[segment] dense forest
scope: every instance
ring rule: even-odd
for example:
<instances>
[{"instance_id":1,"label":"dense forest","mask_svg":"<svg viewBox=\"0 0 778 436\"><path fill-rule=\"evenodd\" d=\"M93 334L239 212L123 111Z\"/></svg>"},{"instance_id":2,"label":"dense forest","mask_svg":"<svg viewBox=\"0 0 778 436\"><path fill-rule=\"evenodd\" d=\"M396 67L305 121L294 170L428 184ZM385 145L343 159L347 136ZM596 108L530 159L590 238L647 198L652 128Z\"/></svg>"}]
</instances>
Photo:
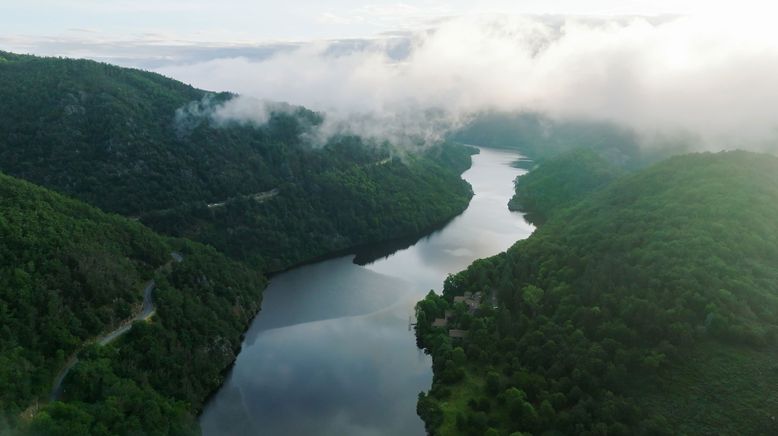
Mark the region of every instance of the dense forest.
<instances>
[{"instance_id":1,"label":"dense forest","mask_svg":"<svg viewBox=\"0 0 778 436\"><path fill-rule=\"evenodd\" d=\"M323 115L298 107L268 102L269 115L265 124L215 119L209 114L236 96L203 91L156 74L89 61L16 55L0 52L0 81L9 85L0 89L0 165L2 171L80 199L104 210L136 218L161 233L186 237L212 245L224 253L266 271L275 271L330 252L382 240L410 236L443 223L466 208L472 192L459 176L469 165L473 148L450 144L431 147L415 144L388 144L348 135L333 136L322 144L313 140Z\"/></svg>"},{"instance_id":2,"label":"dense forest","mask_svg":"<svg viewBox=\"0 0 778 436\"><path fill-rule=\"evenodd\" d=\"M587 194L604 186L622 175L624 171L602 158L591 149L576 149L545 160L540 164L542 170L531 171L515 179L515 193L509 203L509 209L526 212L525 218L534 224L541 224L559 209L565 208L578 201Z\"/></svg>"},{"instance_id":3,"label":"dense forest","mask_svg":"<svg viewBox=\"0 0 778 436\"><path fill-rule=\"evenodd\" d=\"M0 64L0 80L4 85L0 91L0 168L4 172L79 198L106 211L131 215L172 207L188 201L214 202L237 195L264 191L275 187L303 158L286 150L300 148L299 134L304 127L322 121L317 114L298 108L296 112L275 114L262 128L234 123L222 129L206 115L181 118L177 113L193 104L198 109L204 98L214 106L233 97L227 94L212 94L156 74L91 61L1 54L8 60Z\"/></svg>"},{"instance_id":4,"label":"dense forest","mask_svg":"<svg viewBox=\"0 0 778 436\"><path fill-rule=\"evenodd\" d=\"M417 339L433 356L434 381L430 392L419 394L418 411L431 434L513 435L528 434L656 435L661 434L775 434L778 397L773 388L778 381L775 362L778 357L778 221L778 157L742 152L678 156L621 178L564 207L557 208L529 239L518 242L504 254L474 262L468 269L446 280L442 297L432 293L417 305Z\"/></svg>"},{"instance_id":5,"label":"dense forest","mask_svg":"<svg viewBox=\"0 0 778 436\"><path fill-rule=\"evenodd\" d=\"M582 148L595 150L613 164L623 167L634 167L642 165L644 157L639 145L637 134L629 129L612 123L587 120L557 120L538 113L526 112L513 113L499 112L487 112L478 114L468 123L457 131L451 134L452 139L467 144L475 144L490 147L516 149L532 160L539 161L550 158L565 152Z\"/></svg>"},{"instance_id":6,"label":"dense forest","mask_svg":"<svg viewBox=\"0 0 778 436\"><path fill-rule=\"evenodd\" d=\"M232 362L245 326L257 311L265 281L261 275L209 248L195 243L158 236L137 222L113 215L14 178L0 174L0 258L0 386L1 431L20 425L25 434L93 434L170 433L196 431L193 415L207 395L220 384L222 371ZM114 328L139 309L145 283L152 278L157 283L153 296L157 311L150 323L137 322L127 335L105 347L94 344L94 338ZM81 359L65 380L64 402L57 401L46 404L57 374L76 351ZM172 252L179 253L184 261L172 262Z\"/></svg>"},{"instance_id":7,"label":"dense forest","mask_svg":"<svg viewBox=\"0 0 778 436\"><path fill-rule=\"evenodd\" d=\"M464 210L473 193L461 176L476 149L459 145L386 144L348 135L335 136L322 143L313 140L323 116L306 109L269 103L270 114L263 124L217 121L208 112L236 96L202 91L159 75L90 61L34 57L0 52L0 148L0 196L0 257L0 428L0 434L12 429L24 434L198 434L196 416L208 395L219 386L240 345L241 335L259 308L266 280L263 274L358 245L415 235L442 223ZM141 308L146 286L152 282L155 311L151 319L133 322L131 329L115 341L99 346L97 339L134 319ZM56 377L69 367L58 402L49 400ZM21 181L17 177L40 185L52 191Z\"/></svg>"},{"instance_id":8,"label":"dense forest","mask_svg":"<svg viewBox=\"0 0 778 436\"><path fill-rule=\"evenodd\" d=\"M306 260L351 247L422 233L463 211L472 195L470 186L458 176L470 165L470 156L476 149L455 145L433 147L422 154L384 160L377 163L331 168L311 176L301 183L289 183L279 186L277 194L267 201L258 201L250 197L232 199L217 207L209 206L204 203L191 204L143 216L142 221L153 228L168 234L190 238L210 244L227 254L266 271L277 271ZM359 153L364 148L357 143L349 154Z\"/></svg>"},{"instance_id":9,"label":"dense forest","mask_svg":"<svg viewBox=\"0 0 778 436\"><path fill-rule=\"evenodd\" d=\"M700 146L697 138L677 134L656 135L652 136L642 135L630 128L612 122L581 118L555 118L536 112L506 112L488 111L475 114L471 117L470 121L449 135L451 140L463 143L489 147L515 149L537 163L564 153L580 149L590 149L616 167L629 171L643 168L671 156L690 152Z\"/></svg>"}]
</instances>

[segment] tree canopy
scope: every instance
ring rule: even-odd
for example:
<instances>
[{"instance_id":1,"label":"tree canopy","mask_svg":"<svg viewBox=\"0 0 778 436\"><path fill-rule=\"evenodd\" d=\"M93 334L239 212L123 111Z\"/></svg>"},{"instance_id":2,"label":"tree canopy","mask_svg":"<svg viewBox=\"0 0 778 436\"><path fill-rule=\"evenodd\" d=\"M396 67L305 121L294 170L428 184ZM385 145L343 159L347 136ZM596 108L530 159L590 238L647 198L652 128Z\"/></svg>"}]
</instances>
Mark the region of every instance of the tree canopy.
<instances>
[{"instance_id":1,"label":"tree canopy","mask_svg":"<svg viewBox=\"0 0 778 436\"><path fill-rule=\"evenodd\" d=\"M531 171L515 179L515 193L509 203L509 209L514 210L520 210L527 213L527 219L536 224L541 224L558 209L565 208L582 199L585 195L602 187L624 174L624 171L602 158L595 152L590 149L576 149L542 161L540 165L542 170Z\"/></svg>"},{"instance_id":2,"label":"tree canopy","mask_svg":"<svg viewBox=\"0 0 778 436\"><path fill-rule=\"evenodd\" d=\"M555 212L528 240L520 241L503 254L475 262L468 269L446 280L443 296L431 294L418 305L417 339L433 355L434 383L431 391L420 400L420 413L432 434L532 433L591 434L773 434L778 398L771 387L778 381L774 368L778 315L778 157L742 152L678 156L620 179ZM485 298L479 310L472 314L453 301L453 296L477 291L496 294L497 309ZM463 339L451 338L444 329L431 327L431 321L448 310L453 310L448 326L469 331ZM467 357L464 365L454 358L453 348L461 346Z\"/></svg>"},{"instance_id":3,"label":"tree canopy","mask_svg":"<svg viewBox=\"0 0 778 436\"><path fill-rule=\"evenodd\" d=\"M312 139L322 116L307 109L277 104L265 124L218 122L200 112L236 97L232 94L207 92L152 73L83 60L44 58L0 52L0 169L10 175L0 175L0 433L14 426L23 434L191 434L199 431L194 417L207 397L222 383L225 369L233 362L249 322L258 311L266 281L262 274L363 244L412 236L442 223L464 210L473 192L459 175L469 167L474 148L449 144L387 144L347 135L336 136L322 144ZM144 284L153 279L156 313L150 320L135 322L129 332L104 347L93 340L132 318L142 304ZM77 356L79 362L67 373L60 401L47 402L55 377ZM183 256L183 262L170 261L173 250Z\"/></svg>"},{"instance_id":4,"label":"tree canopy","mask_svg":"<svg viewBox=\"0 0 778 436\"><path fill-rule=\"evenodd\" d=\"M5 54L6 62L0 64L0 121L0 170L79 199L108 211L135 217L159 232L208 243L225 253L265 271L275 271L331 252L376 241L411 236L445 222L465 209L472 192L459 176L469 165L473 148L452 145L434 146L414 143L390 144L349 135L336 135L321 143L316 129L323 116L301 107L269 103L270 118L263 124L216 120L209 113L236 95L203 91L157 74L90 61Z\"/></svg>"}]
</instances>

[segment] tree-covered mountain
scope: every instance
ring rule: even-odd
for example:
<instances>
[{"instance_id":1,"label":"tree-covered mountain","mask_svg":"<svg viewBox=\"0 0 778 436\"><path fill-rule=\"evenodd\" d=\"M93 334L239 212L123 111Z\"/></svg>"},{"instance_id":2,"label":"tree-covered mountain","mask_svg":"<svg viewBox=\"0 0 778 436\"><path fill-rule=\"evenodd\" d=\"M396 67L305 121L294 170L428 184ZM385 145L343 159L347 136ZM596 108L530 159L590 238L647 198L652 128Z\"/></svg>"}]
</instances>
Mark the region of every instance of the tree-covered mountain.
<instances>
[{"instance_id":1,"label":"tree-covered mountain","mask_svg":"<svg viewBox=\"0 0 778 436\"><path fill-rule=\"evenodd\" d=\"M300 146L298 134L306 123L315 124L321 120L318 115L300 108L294 113L277 113L261 128L234 123L223 129L206 117L182 131L177 112L210 96L214 105L233 97L226 94L214 95L157 74L84 60L23 56L0 53L7 61L0 64L0 133L0 169L4 172L79 198L104 210L130 215L177 206L182 202L199 200L213 202L241 194L247 194L271 189L298 167L305 156L287 152Z\"/></svg>"},{"instance_id":2,"label":"tree-covered mountain","mask_svg":"<svg viewBox=\"0 0 778 436\"><path fill-rule=\"evenodd\" d=\"M235 198L217 206L195 203L142 216L142 222L164 233L189 238L210 244L232 257L246 261L267 271L276 271L309 259L361 245L394 239L400 236L417 236L459 213L465 208L472 193L469 185L458 177L470 164L470 155L475 149L454 145L432 148L418 155L413 155L360 165L334 166L312 175L300 183L287 183L279 186L267 200L258 201L250 196ZM354 152L359 152L361 145L356 144Z\"/></svg>"},{"instance_id":3,"label":"tree-covered mountain","mask_svg":"<svg viewBox=\"0 0 778 436\"><path fill-rule=\"evenodd\" d=\"M778 356L778 220L778 157L742 152L678 156L621 179L554 213L529 239L519 242L502 255L474 262L466 271L447 278L442 298L432 293L418 305L417 339L433 356L434 381L430 393L420 395L418 411L432 434L775 434L778 397L773 387L778 383L775 361ZM447 327L432 327L433 319L445 317L450 310ZM467 292L482 292L463 302L453 301Z\"/></svg>"},{"instance_id":4,"label":"tree-covered mountain","mask_svg":"<svg viewBox=\"0 0 778 436\"><path fill-rule=\"evenodd\" d=\"M587 194L604 186L624 174L624 171L602 158L591 149L576 149L542 161L542 170L534 170L516 178L515 183L515 193L509 203L509 209L514 210L520 210L527 213L525 218L537 225L542 223L558 209L565 208L578 201Z\"/></svg>"},{"instance_id":5,"label":"tree-covered mountain","mask_svg":"<svg viewBox=\"0 0 778 436\"><path fill-rule=\"evenodd\" d=\"M196 431L193 415L207 395L219 385L224 369L232 362L247 323L258 310L265 281L261 275L209 248L192 242L161 237L135 221L102 212L93 207L8 176L0 175L0 343L0 432L21 422L23 430L38 434L119 434ZM150 323L138 322L126 336L106 346L94 345L93 339L113 329L139 309L147 281L157 282L152 295L157 311ZM77 352L81 359L65 380L64 402L46 404L57 374ZM184 257L179 263L170 258L174 251Z\"/></svg>"},{"instance_id":6,"label":"tree-covered mountain","mask_svg":"<svg viewBox=\"0 0 778 436\"><path fill-rule=\"evenodd\" d=\"M670 156L690 152L700 145L695 137L678 133L668 134L641 135L631 128L611 122L582 118L555 118L540 113L523 111L515 112L485 111L473 115L470 121L450 135L453 141L490 147L513 149L517 150L530 159L539 162L576 149L590 149L614 166L627 170L636 170L660 161Z\"/></svg>"},{"instance_id":7,"label":"tree-covered mountain","mask_svg":"<svg viewBox=\"0 0 778 436\"><path fill-rule=\"evenodd\" d=\"M637 135L633 130L611 123L586 120L557 120L538 113L526 112L483 112L475 115L472 120L460 129L452 134L452 139L461 142L499 148L515 149L531 159L538 161L556 156L567 151L584 148L594 150L613 164L625 167L636 167L643 163Z\"/></svg>"},{"instance_id":8,"label":"tree-covered mountain","mask_svg":"<svg viewBox=\"0 0 778 436\"><path fill-rule=\"evenodd\" d=\"M108 211L135 217L160 232L196 239L264 270L277 270L326 253L380 240L410 236L440 224L464 210L471 195L469 187L458 175L468 167L473 149L453 145L422 147L411 144L374 144L356 136L337 135L320 144L316 130L323 116L305 109L278 104L268 106L269 115L263 124L217 119L212 115L235 95L209 93L156 74L84 60L34 57L0 53L0 68L0 170L75 197Z\"/></svg>"}]
</instances>

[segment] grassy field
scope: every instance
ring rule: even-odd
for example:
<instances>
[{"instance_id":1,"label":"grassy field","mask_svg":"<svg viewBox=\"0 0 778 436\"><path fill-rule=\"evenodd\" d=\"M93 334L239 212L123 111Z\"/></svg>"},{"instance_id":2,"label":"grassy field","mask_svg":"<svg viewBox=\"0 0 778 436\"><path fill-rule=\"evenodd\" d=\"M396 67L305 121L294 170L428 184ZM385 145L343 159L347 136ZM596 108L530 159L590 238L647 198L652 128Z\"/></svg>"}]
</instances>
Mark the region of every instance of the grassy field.
<instances>
[{"instance_id":1,"label":"grassy field","mask_svg":"<svg viewBox=\"0 0 778 436\"><path fill-rule=\"evenodd\" d=\"M468 401L473 398L478 398L483 394L484 390L485 380L475 368L470 367L465 370L465 376L456 385L450 386L450 394L445 401L441 401L440 406L444 413L444 420L439 430L439 434L444 435L459 434L456 424L456 417L459 412L465 412L468 408Z\"/></svg>"}]
</instances>

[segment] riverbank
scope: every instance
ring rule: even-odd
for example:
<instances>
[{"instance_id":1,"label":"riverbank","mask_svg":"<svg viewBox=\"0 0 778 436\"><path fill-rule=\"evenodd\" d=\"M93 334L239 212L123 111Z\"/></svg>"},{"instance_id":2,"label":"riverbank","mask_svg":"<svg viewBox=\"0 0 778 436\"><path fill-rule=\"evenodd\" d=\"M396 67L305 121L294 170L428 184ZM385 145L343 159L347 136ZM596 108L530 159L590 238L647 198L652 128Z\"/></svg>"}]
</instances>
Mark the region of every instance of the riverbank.
<instances>
[{"instance_id":1,"label":"riverbank","mask_svg":"<svg viewBox=\"0 0 778 436\"><path fill-rule=\"evenodd\" d=\"M434 381L430 390L419 397L419 411L431 434L691 434L775 434L776 395L771 388L778 378L773 366L776 358L776 271L778 231L774 218L778 212L777 158L748 152L721 152L674 157L585 193L551 197L561 202L535 234L500 255L478 261L446 280L443 296L430 295L418 305L418 338L433 357ZM553 183L562 184L574 174L558 172L549 161L527 177L555 174L553 179L531 188L549 195ZM497 304L466 305L469 293L497 293Z\"/></svg>"},{"instance_id":2,"label":"riverbank","mask_svg":"<svg viewBox=\"0 0 778 436\"><path fill-rule=\"evenodd\" d=\"M408 318L414 303L433 287L438 286L448 273L461 269L475 258L494 254L508 247L507 242L525 237L532 231L519 214L510 213L504 206L512 191L512 179L521 172L508 164L518 156L514 153L483 149L462 177L473 186L474 194L467 209L444 226L417 240L397 242L398 247L378 245L358 256L348 255L298 267L275 275L264 295L262 313L254 319L244 338L241 351L221 388L206 405L200 418L204 434L255 434L260 431L270 434L351 434L369 432L382 435L423 434L423 427L415 412L416 395L431 382L430 360L417 350L412 332L408 332ZM370 393L363 386L373 386Z\"/></svg>"}]
</instances>

